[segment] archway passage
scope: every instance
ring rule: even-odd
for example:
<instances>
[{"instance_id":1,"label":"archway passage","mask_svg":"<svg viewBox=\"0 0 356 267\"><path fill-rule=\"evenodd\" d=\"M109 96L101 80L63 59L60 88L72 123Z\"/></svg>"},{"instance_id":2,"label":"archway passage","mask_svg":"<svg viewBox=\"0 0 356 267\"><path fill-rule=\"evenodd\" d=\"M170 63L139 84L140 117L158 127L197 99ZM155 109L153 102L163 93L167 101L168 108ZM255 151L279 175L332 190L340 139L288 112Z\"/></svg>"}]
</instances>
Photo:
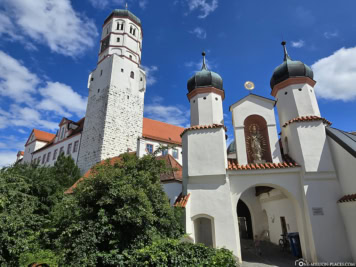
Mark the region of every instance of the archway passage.
<instances>
[{"instance_id":1,"label":"archway passage","mask_svg":"<svg viewBox=\"0 0 356 267\"><path fill-rule=\"evenodd\" d=\"M240 199L238 202L237 209L238 222L239 224L240 238L247 239L253 239L253 232L251 214L246 204Z\"/></svg>"},{"instance_id":2,"label":"archway passage","mask_svg":"<svg viewBox=\"0 0 356 267\"><path fill-rule=\"evenodd\" d=\"M273 266L290 266L294 265L295 258L289 250L289 243L288 248L281 250L278 244L282 234L286 234L294 232L298 232L297 219L295 208L292 200L286 195L285 190L265 185L257 185L247 189L242 193L240 198L237 203L237 215L239 223L239 227L241 251L241 257L244 264L273 263Z\"/></svg>"}]
</instances>

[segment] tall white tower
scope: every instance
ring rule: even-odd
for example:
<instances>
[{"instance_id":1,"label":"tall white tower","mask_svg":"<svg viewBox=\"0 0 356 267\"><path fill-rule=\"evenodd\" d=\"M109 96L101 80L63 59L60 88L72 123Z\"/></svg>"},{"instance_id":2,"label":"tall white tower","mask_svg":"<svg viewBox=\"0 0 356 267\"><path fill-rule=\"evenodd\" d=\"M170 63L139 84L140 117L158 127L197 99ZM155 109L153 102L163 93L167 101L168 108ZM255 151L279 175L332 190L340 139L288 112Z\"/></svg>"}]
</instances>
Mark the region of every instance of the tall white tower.
<instances>
[{"instance_id":1,"label":"tall white tower","mask_svg":"<svg viewBox=\"0 0 356 267\"><path fill-rule=\"evenodd\" d=\"M97 66L95 70L90 74L88 84L89 94L84 126L79 154L78 165L83 173L102 160L116 156L129 150L135 151L137 146L137 138L142 137L142 130L144 95L146 87L146 78L144 70L140 66L141 61L142 39L142 31L140 19L127 10L114 10L104 21L100 44L100 48Z\"/></svg>"},{"instance_id":2,"label":"tall white tower","mask_svg":"<svg viewBox=\"0 0 356 267\"><path fill-rule=\"evenodd\" d=\"M284 62L275 69L270 83L272 91L271 94L276 98L281 132L281 136L284 154L288 154L301 165L308 172L323 171L334 171L334 169L328 145L326 141L325 125L329 122L321 117L319 108L313 87L316 83L313 79L313 72L310 67L300 61L295 61L291 59L286 50L286 43L282 42L284 50Z\"/></svg>"},{"instance_id":3,"label":"tall white tower","mask_svg":"<svg viewBox=\"0 0 356 267\"><path fill-rule=\"evenodd\" d=\"M303 208L307 223L308 238L314 246L310 247L311 255L317 255L314 261L325 262L333 261L333 255L337 255L339 259L348 259L350 254L347 243L347 237L337 201L343 195L332 159L325 127L329 122L321 117L314 91L313 71L308 66L301 62L292 60L286 50L286 43L282 42L284 49L284 62L276 68L271 79L272 95L276 98L280 124L282 141L284 153L290 155L303 169L300 175L301 179L301 191L304 192ZM343 249L335 253L335 244Z\"/></svg>"}]
</instances>

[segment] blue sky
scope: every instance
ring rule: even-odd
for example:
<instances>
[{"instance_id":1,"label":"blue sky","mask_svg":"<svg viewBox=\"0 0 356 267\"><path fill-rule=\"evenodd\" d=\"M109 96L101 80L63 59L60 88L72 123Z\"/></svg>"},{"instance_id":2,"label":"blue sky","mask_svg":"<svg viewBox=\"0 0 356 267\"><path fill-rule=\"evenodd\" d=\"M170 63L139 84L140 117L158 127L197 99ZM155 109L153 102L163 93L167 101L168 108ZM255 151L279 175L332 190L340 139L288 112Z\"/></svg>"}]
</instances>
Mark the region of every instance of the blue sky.
<instances>
[{"instance_id":1,"label":"blue sky","mask_svg":"<svg viewBox=\"0 0 356 267\"><path fill-rule=\"evenodd\" d=\"M356 131L356 19L354 14L356 2L352 0L334 1L329 0L295 1L276 0L272 1L252 0L127 0L129 9L141 19L143 28L142 64L146 69L149 79L145 99L145 116L183 126L189 125L189 104L186 97L186 82L201 66L201 53L204 49L207 53L208 67L222 76L226 95L224 103L225 122L229 130L229 140L233 138L229 106L249 93L242 86L248 79L256 84L254 93L270 98L269 81L275 67L282 63L283 55L281 40L286 39L288 51L292 59L300 60L312 67L317 81L316 90L322 115L333 123L334 127L349 131ZM96 67L99 46L99 36L103 22L114 8L124 8L126 1L118 0L0 0L0 166L13 162L17 151L21 150L33 127L54 133L63 115L75 121L85 115L87 91L88 74Z\"/></svg>"}]
</instances>

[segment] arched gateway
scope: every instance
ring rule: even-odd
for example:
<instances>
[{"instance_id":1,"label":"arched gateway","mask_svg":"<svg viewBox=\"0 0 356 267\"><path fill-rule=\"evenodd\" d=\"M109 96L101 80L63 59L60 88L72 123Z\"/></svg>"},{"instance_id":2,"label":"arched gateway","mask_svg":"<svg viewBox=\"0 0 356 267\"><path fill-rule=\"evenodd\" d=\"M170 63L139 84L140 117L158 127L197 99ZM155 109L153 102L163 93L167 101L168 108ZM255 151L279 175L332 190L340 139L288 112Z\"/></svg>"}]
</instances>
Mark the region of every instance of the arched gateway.
<instances>
[{"instance_id":1,"label":"arched gateway","mask_svg":"<svg viewBox=\"0 0 356 267\"><path fill-rule=\"evenodd\" d=\"M285 50L285 61L275 71L271 80L272 94L278 101L251 94L230 106L234 135L235 149L228 149L235 152L227 156L226 141L226 129L224 125L222 102L225 97L222 79L218 74L208 70L204 58L202 70L196 73L188 82L188 98L191 109L191 127L184 130L182 134L183 154L183 197L190 198L185 202L185 221L186 231L196 243L201 242L214 247L224 247L231 250L241 260L240 230L237 209L240 200L244 202L250 211L253 236L259 238L267 238L271 242L277 244L281 234L295 232L299 233L303 259L312 262L324 262L351 261L351 255L344 226L337 202L342 193L326 139L325 126L328 122L320 116L313 88L312 70L301 62L292 62ZM275 114L275 104L278 107L281 137L278 136Z\"/></svg>"}]
</instances>

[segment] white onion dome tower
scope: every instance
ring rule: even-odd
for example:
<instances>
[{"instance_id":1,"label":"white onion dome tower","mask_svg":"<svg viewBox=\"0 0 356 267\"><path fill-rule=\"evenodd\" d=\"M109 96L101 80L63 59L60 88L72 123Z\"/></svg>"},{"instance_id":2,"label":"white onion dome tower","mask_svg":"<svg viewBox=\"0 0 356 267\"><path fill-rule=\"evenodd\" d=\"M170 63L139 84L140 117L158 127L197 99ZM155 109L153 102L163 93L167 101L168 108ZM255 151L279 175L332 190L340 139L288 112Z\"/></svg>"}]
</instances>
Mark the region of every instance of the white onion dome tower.
<instances>
[{"instance_id":1,"label":"white onion dome tower","mask_svg":"<svg viewBox=\"0 0 356 267\"><path fill-rule=\"evenodd\" d=\"M295 61L291 59L287 52L286 46L286 42L284 41L281 43L284 49L284 59L283 63L276 67L274 71L271 79L270 82L271 89L273 89L275 85L276 85L290 78L303 77L307 77L311 79L313 79L313 72L311 68L302 62L300 61Z\"/></svg>"},{"instance_id":2,"label":"white onion dome tower","mask_svg":"<svg viewBox=\"0 0 356 267\"><path fill-rule=\"evenodd\" d=\"M220 75L212 71L208 70L205 59L205 52L202 53L203 58L202 69L193 76L188 80L187 85L188 92L187 96L189 101L191 105L191 126L202 125L224 124L223 119L223 115L222 102L225 97L223 86L223 80Z\"/></svg>"},{"instance_id":3,"label":"white onion dome tower","mask_svg":"<svg viewBox=\"0 0 356 267\"><path fill-rule=\"evenodd\" d=\"M220 75L212 71L208 70L206 65L205 58L205 52L202 53L203 59L203 64L201 70L202 71L199 71L188 80L187 86L189 93L193 91L194 89L198 88L209 87L213 87L220 90L223 90L223 81Z\"/></svg>"}]
</instances>

